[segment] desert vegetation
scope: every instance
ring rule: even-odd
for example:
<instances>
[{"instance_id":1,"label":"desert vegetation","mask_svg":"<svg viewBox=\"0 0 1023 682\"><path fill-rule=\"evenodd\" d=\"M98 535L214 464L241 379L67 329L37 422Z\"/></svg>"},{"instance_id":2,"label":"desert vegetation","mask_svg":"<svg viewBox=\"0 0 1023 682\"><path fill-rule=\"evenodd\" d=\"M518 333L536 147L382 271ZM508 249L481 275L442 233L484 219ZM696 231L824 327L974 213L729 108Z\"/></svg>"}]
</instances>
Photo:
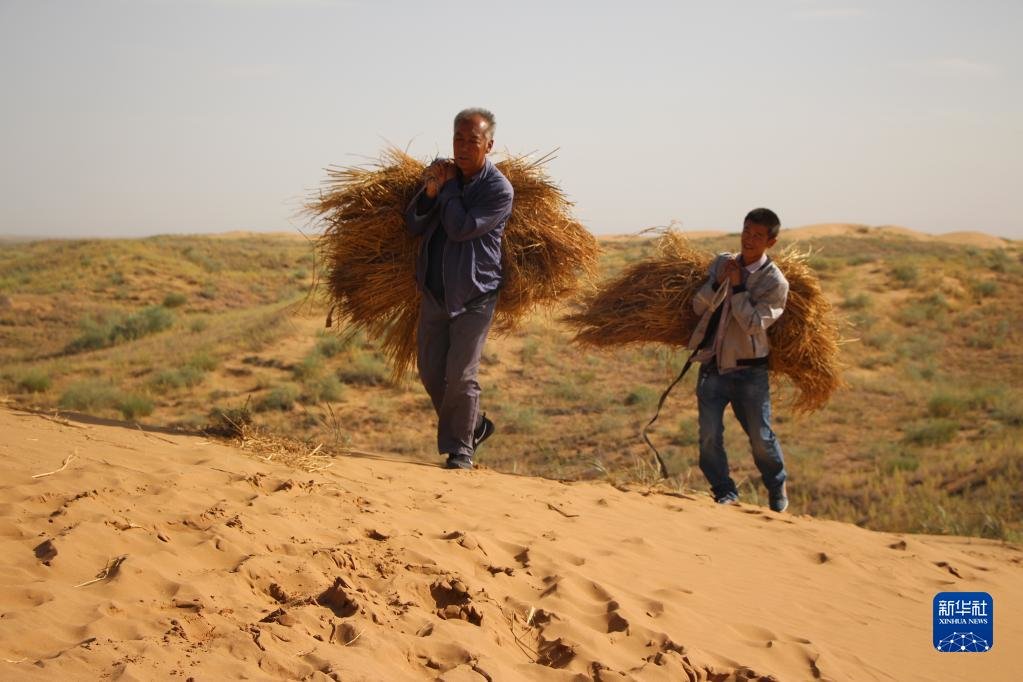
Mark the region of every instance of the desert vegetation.
<instances>
[{"instance_id":1,"label":"desert vegetation","mask_svg":"<svg viewBox=\"0 0 1023 682\"><path fill-rule=\"evenodd\" d=\"M225 423L250 423L274 433L341 451L346 447L435 461L432 407L414 378L396 385L378 340L346 330L325 329L326 305L309 293L315 274L311 244L299 236L239 236L227 237L159 237L137 240L47 241L5 244L0 252L0 393L9 405L67 411L196 431L224 432ZM801 244L843 323L841 353L846 384L824 409L802 416L790 409L793 392L781 381L775 395L775 423L790 467L792 510L892 531L965 534L1019 541L1023 532L1023 461L1018 444L1023 434L1023 264L1018 244L992 249L880 233L812 238ZM692 376L675 388L652 435L674 476L661 483L638 433L685 357L679 349L654 345L596 352L570 344L571 332L559 319L569 308L550 315L536 314L508 336L492 336L483 359L484 407L499 431L478 453L481 464L501 471L561 478L605 478L618 485L661 485L676 491L704 489L698 467ZM739 424L729 419L725 437L745 502L764 502ZM654 252L651 238L602 239L601 274L607 277ZM694 241L708 252L734 247L736 234Z\"/></svg>"}]
</instances>

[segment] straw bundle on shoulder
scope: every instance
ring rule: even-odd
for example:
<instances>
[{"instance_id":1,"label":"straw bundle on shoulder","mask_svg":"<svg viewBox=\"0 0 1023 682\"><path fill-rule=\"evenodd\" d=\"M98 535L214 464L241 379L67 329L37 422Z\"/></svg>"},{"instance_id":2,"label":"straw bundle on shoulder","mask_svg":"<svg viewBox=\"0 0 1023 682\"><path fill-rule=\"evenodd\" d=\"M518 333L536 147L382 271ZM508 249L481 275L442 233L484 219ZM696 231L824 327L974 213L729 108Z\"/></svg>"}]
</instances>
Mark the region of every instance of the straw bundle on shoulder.
<instances>
[{"instance_id":1,"label":"straw bundle on shoulder","mask_svg":"<svg viewBox=\"0 0 1023 682\"><path fill-rule=\"evenodd\" d=\"M419 187L425 164L392 147L374 167L330 168L325 188L307 207L308 213L324 222L326 228L316 242L319 263L326 274L325 293L342 328L363 329L370 337L378 339L384 354L390 360L395 378L400 379L414 365L420 296L414 276L420 238L407 234L403 212ZM514 156L495 165L511 181L515 194L512 211L503 238L503 281L493 327L497 332L508 332L537 307L550 307L563 297L578 290L581 277L591 278L595 272L599 250L596 239L570 215L571 205L560 189L547 178L543 166L549 157L534 160Z\"/></svg>"},{"instance_id":2,"label":"straw bundle on shoulder","mask_svg":"<svg viewBox=\"0 0 1023 682\"><path fill-rule=\"evenodd\" d=\"M630 265L618 276L583 298L581 311L564 318L576 329L575 342L597 347L650 343L685 346L699 320L692 307L692 298L706 280L711 254L698 251L679 233L667 232L659 239L655 256ZM796 390L792 406L799 411L812 411L823 407L842 383L838 356L839 334L838 323L813 271L807 266L805 254L787 251L774 260L791 285L785 312L767 331L771 344L770 369L790 380Z\"/></svg>"},{"instance_id":3,"label":"straw bundle on shoulder","mask_svg":"<svg viewBox=\"0 0 1023 682\"><path fill-rule=\"evenodd\" d=\"M712 256L697 250L679 233L668 231L657 241L655 255L630 265L616 277L582 299L582 310L564 319L576 329L575 341L592 346L601 347L651 343L685 346L699 318L693 312L691 299L705 279Z\"/></svg>"}]
</instances>

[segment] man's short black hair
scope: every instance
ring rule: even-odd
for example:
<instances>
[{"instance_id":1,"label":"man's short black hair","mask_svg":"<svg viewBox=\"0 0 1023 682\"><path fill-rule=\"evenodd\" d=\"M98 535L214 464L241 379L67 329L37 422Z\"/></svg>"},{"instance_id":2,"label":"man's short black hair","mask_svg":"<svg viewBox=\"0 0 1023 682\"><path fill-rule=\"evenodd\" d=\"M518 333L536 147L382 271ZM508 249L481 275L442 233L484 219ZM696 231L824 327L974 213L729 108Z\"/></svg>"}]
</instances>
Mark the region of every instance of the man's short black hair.
<instances>
[{"instance_id":1,"label":"man's short black hair","mask_svg":"<svg viewBox=\"0 0 1023 682\"><path fill-rule=\"evenodd\" d=\"M768 236L772 239L777 238L780 231L780 220L776 213L770 209L761 207L752 210L745 216L744 223L748 222L768 228Z\"/></svg>"}]
</instances>

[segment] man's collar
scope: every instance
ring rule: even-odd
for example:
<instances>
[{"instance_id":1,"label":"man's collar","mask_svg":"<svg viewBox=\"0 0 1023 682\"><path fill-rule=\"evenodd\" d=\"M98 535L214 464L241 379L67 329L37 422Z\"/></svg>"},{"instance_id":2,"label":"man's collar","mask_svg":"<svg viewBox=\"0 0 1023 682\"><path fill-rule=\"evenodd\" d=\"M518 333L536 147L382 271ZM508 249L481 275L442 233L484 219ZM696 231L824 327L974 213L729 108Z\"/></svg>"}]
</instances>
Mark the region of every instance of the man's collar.
<instances>
[{"instance_id":1,"label":"man's collar","mask_svg":"<svg viewBox=\"0 0 1023 682\"><path fill-rule=\"evenodd\" d=\"M472 176L467 178L459 171L461 177L462 185L466 186L471 184L478 180L489 169L487 168L493 164L488 157L484 159L484 164L478 172Z\"/></svg>"},{"instance_id":2,"label":"man's collar","mask_svg":"<svg viewBox=\"0 0 1023 682\"><path fill-rule=\"evenodd\" d=\"M758 260L753 263L749 264L744 264L743 268L745 268L747 272L752 274L761 268L766 264L768 260L768 256L766 250Z\"/></svg>"}]
</instances>

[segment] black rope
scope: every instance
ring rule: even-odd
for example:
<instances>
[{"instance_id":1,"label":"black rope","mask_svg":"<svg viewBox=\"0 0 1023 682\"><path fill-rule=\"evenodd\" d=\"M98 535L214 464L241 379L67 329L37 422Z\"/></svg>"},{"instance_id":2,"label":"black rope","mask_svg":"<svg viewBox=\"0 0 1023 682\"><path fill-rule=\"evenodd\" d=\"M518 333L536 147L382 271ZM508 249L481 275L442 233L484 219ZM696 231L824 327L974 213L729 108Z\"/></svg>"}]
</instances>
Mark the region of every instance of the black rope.
<instances>
[{"instance_id":1,"label":"black rope","mask_svg":"<svg viewBox=\"0 0 1023 682\"><path fill-rule=\"evenodd\" d=\"M653 452L657 460L662 478L669 478L669 473L662 457L647 435L647 430L655 423L659 416L662 407L671 391L682 379L691 367L694 357L699 349L690 354L685 363L681 371L662 394L659 401L655 415L642 430L642 438Z\"/></svg>"}]
</instances>

